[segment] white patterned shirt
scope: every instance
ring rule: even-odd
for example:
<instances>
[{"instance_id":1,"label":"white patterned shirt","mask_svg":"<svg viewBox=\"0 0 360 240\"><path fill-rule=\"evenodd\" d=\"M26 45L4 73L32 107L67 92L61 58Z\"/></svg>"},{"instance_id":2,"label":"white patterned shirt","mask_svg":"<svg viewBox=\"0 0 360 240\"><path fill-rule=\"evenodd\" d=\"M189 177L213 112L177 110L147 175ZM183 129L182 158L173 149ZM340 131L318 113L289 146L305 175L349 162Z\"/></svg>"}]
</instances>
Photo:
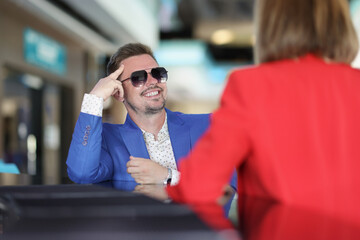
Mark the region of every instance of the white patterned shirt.
<instances>
[{"instance_id":1,"label":"white patterned shirt","mask_svg":"<svg viewBox=\"0 0 360 240\"><path fill-rule=\"evenodd\" d=\"M171 169L172 173L172 178L171 185L175 185L179 182L180 178L180 172L178 171L170 139L167 122L167 115L164 124L159 132L156 141L154 135L145 131L141 129L143 133L144 140L151 160L152 160L164 167ZM81 108L81 112L97 116L102 116L103 106L103 99L96 96L92 94L85 94L83 100Z\"/></svg>"},{"instance_id":2,"label":"white patterned shirt","mask_svg":"<svg viewBox=\"0 0 360 240\"><path fill-rule=\"evenodd\" d=\"M180 173L177 169L176 163L171 143L168 129L167 120L167 114L165 121L162 127L157 136L157 141L154 135L145 131L142 129L143 134L147 149L151 160L155 161L163 167L170 168L172 172L172 176L171 185L176 185L179 181L180 177Z\"/></svg>"},{"instance_id":3,"label":"white patterned shirt","mask_svg":"<svg viewBox=\"0 0 360 240\"><path fill-rule=\"evenodd\" d=\"M92 94L84 94L84 98L83 99L81 108L81 112L97 116L102 117L103 105L103 98L97 96Z\"/></svg>"}]
</instances>

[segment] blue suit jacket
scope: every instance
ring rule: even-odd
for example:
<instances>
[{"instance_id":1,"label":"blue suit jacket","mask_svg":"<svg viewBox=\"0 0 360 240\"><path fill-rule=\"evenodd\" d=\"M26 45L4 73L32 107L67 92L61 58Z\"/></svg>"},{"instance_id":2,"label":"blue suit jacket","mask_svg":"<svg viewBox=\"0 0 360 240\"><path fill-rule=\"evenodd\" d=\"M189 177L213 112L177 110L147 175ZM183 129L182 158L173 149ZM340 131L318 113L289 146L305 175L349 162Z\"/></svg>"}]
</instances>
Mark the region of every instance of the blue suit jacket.
<instances>
[{"instance_id":1,"label":"blue suit jacket","mask_svg":"<svg viewBox=\"0 0 360 240\"><path fill-rule=\"evenodd\" d=\"M67 160L68 171L68 175L71 180L77 183L96 183L108 180L125 181L135 181L127 171L126 164L129 160L130 156L145 158L150 158L146 147L142 132L138 126L134 123L128 115L124 124L114 124L102 123L102 118L92 115L81 112L76 124ZM182 158L188 154L196 142L202 135L209 125L209 114L185 114L171 111L166 108L169 133L174 154L177 165ZM236 187L236 179L234 179L231 185ZM205 172L207 167L204 167Z\"/></svg>"}]
</instances>

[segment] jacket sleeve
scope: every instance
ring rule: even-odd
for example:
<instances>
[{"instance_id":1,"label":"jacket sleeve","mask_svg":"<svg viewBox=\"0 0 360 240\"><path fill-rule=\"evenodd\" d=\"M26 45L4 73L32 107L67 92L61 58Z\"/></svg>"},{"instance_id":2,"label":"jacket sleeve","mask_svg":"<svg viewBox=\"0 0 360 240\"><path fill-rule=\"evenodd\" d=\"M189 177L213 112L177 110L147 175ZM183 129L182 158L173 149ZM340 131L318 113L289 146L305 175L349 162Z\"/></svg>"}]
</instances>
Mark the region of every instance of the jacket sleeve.
<instances>
[{"instance_id":1,"label":"jacket sleeve","mask_svg":"<svg viewBox=\"0 0 360 240\"><path fill-rule=\"evenodd\" d=\"M107 149L106 143L102 133L103 128L102 123L102 118L97 116L92 115L81 112L78 119L74 130L70 147L67 159L67 170L69 178L76 183L94 183L109 180L113 174L113 161Z\"/></svg>"}]
</instances>

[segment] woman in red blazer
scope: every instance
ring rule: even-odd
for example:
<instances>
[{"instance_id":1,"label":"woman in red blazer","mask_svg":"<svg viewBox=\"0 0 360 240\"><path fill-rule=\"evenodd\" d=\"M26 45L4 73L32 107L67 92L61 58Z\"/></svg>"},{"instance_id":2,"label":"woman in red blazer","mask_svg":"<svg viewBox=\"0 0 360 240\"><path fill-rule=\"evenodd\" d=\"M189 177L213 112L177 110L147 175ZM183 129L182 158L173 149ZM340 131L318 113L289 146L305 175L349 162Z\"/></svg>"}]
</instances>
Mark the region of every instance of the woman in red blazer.
<instances>
[{"instance_id":1,"label":"woman in red blazer","mask_svg":"<svg viewBox=\"0 0 360 240\"><path fill-rule=\"evenodd\" d=\"M233 167L237 167L239 196L246 195L269 199L288 205L304 208L308 210L325 212L331 216L344 218L360 226L360 71L352 68L350 64L357 54L358 42L349 14L349 7L346 0L258 0L256 7L256 39L255 56L259 64L251 68L237 70L231 73L222 97L219 109L213 114L210 127L193 151L180 165L182 174L180 183L176 186L166 188L167 193L174 201L192 203L216 201L222 194L223 187L230 179Z\"/></svg>"}]
</instances>

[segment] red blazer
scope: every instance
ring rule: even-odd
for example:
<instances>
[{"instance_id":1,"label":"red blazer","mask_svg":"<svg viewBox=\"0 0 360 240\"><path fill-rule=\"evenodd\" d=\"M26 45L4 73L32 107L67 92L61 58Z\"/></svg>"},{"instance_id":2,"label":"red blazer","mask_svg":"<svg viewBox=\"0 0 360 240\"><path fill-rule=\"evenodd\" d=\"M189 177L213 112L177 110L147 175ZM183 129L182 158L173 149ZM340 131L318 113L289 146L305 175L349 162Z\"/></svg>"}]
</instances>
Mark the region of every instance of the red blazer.
<instances>
[{"instance_id":1,"label":"red blazer","mask_svg":"<svg viewBox=\"0 0 360 240\"><path fill-rule=\"evenodd\" d=\"M179 185L166 188L170 197L179 202L192 202L213 201L221 195L223 187L230 179L233 167L237 167L239 194L268 198L286 204L299 206L318 211L325 211L329 214L344 217L360 224L360 71L345 64L328 63L310 54L295 60L286 60L263 64L256 67L234 71L230 76L221 100L220 108L212 115L210 128L196 145L191 155L180 164L181 178Z\"/></svg>"}]
</instances>

